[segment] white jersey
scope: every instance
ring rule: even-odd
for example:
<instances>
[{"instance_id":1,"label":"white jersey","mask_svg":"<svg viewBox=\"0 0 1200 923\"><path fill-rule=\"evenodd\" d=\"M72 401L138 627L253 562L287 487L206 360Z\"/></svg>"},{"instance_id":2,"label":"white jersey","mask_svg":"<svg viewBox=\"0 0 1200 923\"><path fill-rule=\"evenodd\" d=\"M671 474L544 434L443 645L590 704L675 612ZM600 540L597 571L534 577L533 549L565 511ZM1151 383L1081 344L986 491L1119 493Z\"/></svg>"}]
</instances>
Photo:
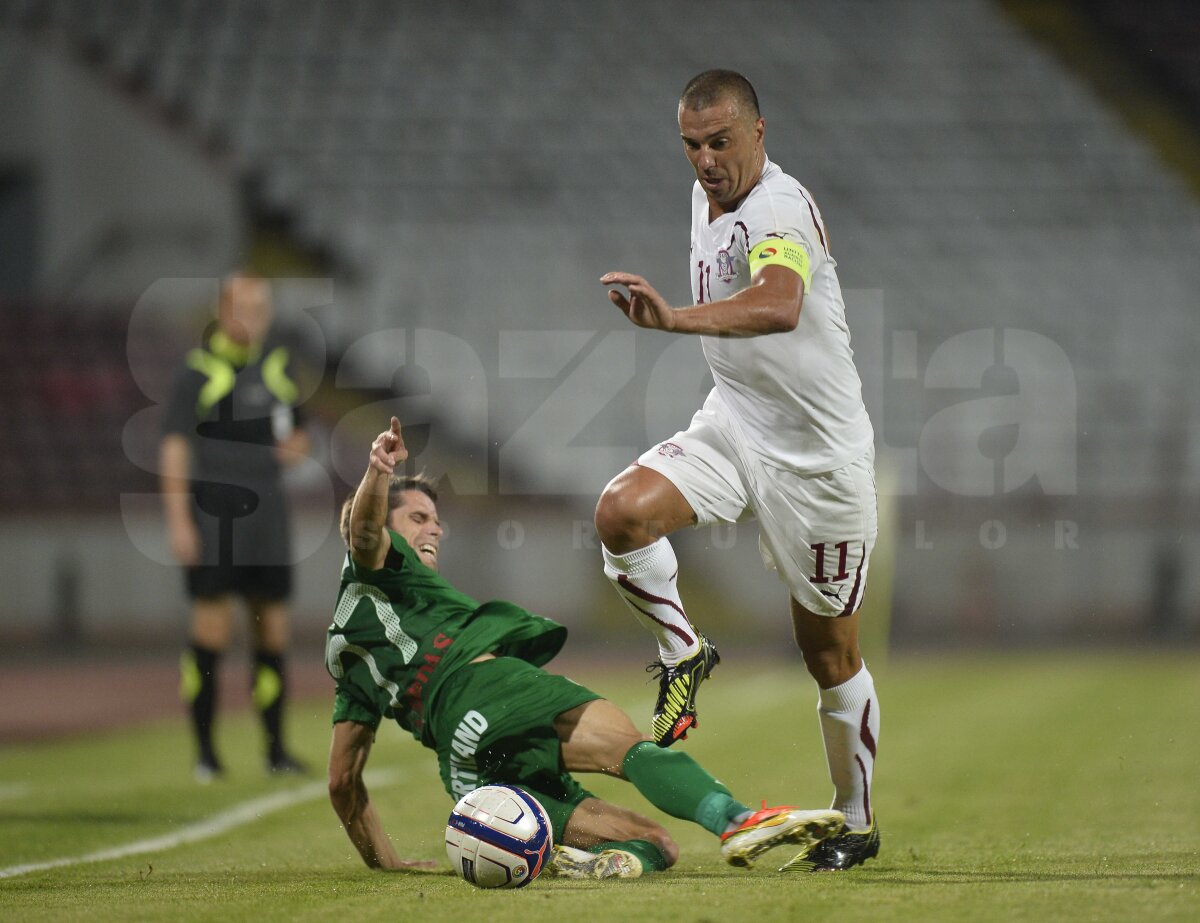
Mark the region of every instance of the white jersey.
<instances>
[{"instance_id":1,"label":"white jersey","mask_svg":"<svg viewBox=\"0 0 1200 923\"><path fill-rule=\"evenodd\" d=\"M834 470L861 456L873 443L873 431L862 399L861 384L853 359L842 294L820 214L808 191L767 159L760 180L735 210L709 222L709 202L699 182L692 189L691 266L692 299L698 303L716 302L750 286L749 251L769 237L778 237L799 244L808 255L812 279L804 294L798 325L793 331L745 338L701 336L703 351L716 381L714 390L750 447L770 463L807 475Z\"/></svg>"}]
</instances>

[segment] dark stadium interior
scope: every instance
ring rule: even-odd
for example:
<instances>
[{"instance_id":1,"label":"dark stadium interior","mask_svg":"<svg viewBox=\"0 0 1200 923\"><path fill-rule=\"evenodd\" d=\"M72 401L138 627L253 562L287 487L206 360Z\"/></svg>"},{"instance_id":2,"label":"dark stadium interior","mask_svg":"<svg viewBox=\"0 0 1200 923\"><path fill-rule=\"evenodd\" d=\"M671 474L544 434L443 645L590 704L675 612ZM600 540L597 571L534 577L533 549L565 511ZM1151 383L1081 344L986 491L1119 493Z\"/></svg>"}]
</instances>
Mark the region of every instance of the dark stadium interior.
<instances>
[{"instance_id":1,"label":"dark stadium interior","mask_svg":"<svg viewBox=\"0 0 1200 923\"><path fill-rule=\"evenodd\" d=\"M677 301L687 289L680 253L688 179L672 125L677 89L717 48L761 83L769 151L795 166L828 215L878 445L888 534L872 606L884 615L878 646L1194 643L1200 636L1200 453L1200 330L1193 295L1200 283L1200 144L1200 74L1200 24L1190 2L823 4L760 44L740 43L715 3L640 6L617 69L599 36L628 24L631 5L614 0L584 4L430 4L365 0L348 12L319 0L0 1L0 185L0 530L6 659L69 628L103 651L134 629L166 650L179 633L184 602L161 544L153 453L155 395L205 323L206 301L182 280L215 279L239 263L294 283L282 300L284 329L308 359L317 464L292 483L303 535L298 624L318 645L339 550L327 520L356 477L356 448L390 401L410 418L422 463L444 477L462 572L497 596L525 594L593 642L619 648L629 628L603 583L589 518L610 458L631 458L696 395L664 401L653 390L693 359L642 333L630 374L548 442L520 438L545 402L605 357L619 329L594 279L615 265L654 270ZM782 586L758 567L752 527L731 536L696 532L679 543L704 618L755 649L787 642ZM578 333L556 376L522 377L524 331ZM759 11L792 23L789 3L766 2ZM516 521L523 541L506 545L500 528ZM589 448L568 465L553 448ZM670 24L701 11L687 36ZM705 547L733 545L718 563Z\"/></svg>"}]
</instances>

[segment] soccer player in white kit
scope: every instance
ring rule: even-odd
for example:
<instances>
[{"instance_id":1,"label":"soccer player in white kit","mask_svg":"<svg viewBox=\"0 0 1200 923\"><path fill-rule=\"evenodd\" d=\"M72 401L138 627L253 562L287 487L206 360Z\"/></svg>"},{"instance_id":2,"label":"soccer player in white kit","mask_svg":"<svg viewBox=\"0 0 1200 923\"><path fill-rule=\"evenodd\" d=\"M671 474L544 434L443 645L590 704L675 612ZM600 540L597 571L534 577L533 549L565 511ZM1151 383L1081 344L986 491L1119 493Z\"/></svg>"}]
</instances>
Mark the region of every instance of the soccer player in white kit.
<instances>
[{"instance_id":1,"label":"soccer player in white kit","mask_svg":"<svg viewBox=\"0 0 1200 923\"><path fill-rule=\"evenodd\" d=\"M603 546L605 571L632 612L658 639L660 688L651 733L660 746L669 746L696 726L696 690L720 659L714 645L691 625L675 585L678 565L667 534L686 526L758 518L762 558L788 586L795 638L819 691L818 714L835 795L832 806L846 815L846 832L801 853L783 869L814 871L846 869L878 854L879 836L871 804L871 786L879 729L879 708L872 678L858 648L858 622L877 525L872 433L852 355L842 295L821 214L808 191L767 158L763 144L765 126L752 85L736 72L712 69L693 78L682 93L678 111L681 138L697 177L692 196L690 272L694 305L675 309L641 276L615 271L601 277L613 302L637 326L698 335L716 385L686 430L651 449L609 483L597 503L596 524Z\"/></svg>"}]
</instances>

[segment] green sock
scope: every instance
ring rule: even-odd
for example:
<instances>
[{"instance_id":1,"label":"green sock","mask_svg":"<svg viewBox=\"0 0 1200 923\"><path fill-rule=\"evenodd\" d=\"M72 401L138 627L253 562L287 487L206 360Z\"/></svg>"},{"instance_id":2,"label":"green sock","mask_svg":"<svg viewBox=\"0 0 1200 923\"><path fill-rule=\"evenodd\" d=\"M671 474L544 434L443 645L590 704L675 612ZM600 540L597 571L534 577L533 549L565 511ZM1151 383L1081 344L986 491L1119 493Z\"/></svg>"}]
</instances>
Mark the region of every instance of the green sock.
<instances>
[{"instance_id":1,"label":"green sock","mask_svg":"<svg viewBox=\"0 0 1200 923\"><path fill-rule=\"evenodd\" d=\"M626 777L655 807L672 816L694 822L717 835L724 832L731 819L750 810L734 799L727 788L684 752L660 748L649 740L633 746L624 758L623 769Z\"/></svg>"},{"instance_id":2,"label":"green sock","mask_svg":"<svg viewBox=\"0 0 1200 923\"><path fill-rule=\"evenodd\" d=\"M598 853L607 849L618 849L632 853L641 861L644 872L664 871L668 866L665 858L661 852L654 844L644 840L630 840L628 841L615 841L605 842L589 848L589 852Z\"/></svg>"}]
</instances>

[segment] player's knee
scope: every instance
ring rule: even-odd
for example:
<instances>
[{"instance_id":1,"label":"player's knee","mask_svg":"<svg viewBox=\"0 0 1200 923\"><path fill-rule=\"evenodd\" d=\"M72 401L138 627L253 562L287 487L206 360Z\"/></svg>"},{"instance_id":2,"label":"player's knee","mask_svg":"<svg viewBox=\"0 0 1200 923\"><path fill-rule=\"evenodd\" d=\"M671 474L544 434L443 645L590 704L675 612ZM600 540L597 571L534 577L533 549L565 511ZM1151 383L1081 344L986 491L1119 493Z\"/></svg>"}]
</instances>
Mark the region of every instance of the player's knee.
<instances>
[{"instance_id":1,"label":"player's knee","mask_svg":"<svg viewBox=\"0 0 1200 923\"><path fill-rule=\"evenodd\" d=\"M631 725L627 730L616 732L607 743L601 759L602 765L600 772L618 778L625 779L624 763L626 758L634 747L651 740Z\"/></svg>"},{"instance_id":2,"label":"player's knee","mask_svg":"<svg viewBox=\"0 0 1200 923\"><path fill-rule=\"evenodd\" d=\"M652 505L646 497L624 478L620 476L607 485L598 501L595 513L595 525L600 539L609 550L619 554L648 544L655 539L648 526L654 515Z\"/></svg>"},{"instance_id":3,"label":"player's knee","mask_svg":"<svg viewBox=\"0 0 1200 923\"><path fill-rule=\"evenodd\" d=\"M615 482L610 482L599 497L594 516L594 523L601 541L608 547L612 541L620 538L627 526L627 519L624 513L623 504L620 488L615 486Z\"/></svg>"},{"instance_id":4,"label":"player's knee","mask_svg":"<svg viewBox=\"0 0 1200 923\"><path fill-rule=\"evenodd\" d=\"M807 670L821 688L832 688L849 680L861 669L862 663L861 656L856 648L840 646L816 646L801 643L797 638Z\"/></svg>"}]
</instances>

